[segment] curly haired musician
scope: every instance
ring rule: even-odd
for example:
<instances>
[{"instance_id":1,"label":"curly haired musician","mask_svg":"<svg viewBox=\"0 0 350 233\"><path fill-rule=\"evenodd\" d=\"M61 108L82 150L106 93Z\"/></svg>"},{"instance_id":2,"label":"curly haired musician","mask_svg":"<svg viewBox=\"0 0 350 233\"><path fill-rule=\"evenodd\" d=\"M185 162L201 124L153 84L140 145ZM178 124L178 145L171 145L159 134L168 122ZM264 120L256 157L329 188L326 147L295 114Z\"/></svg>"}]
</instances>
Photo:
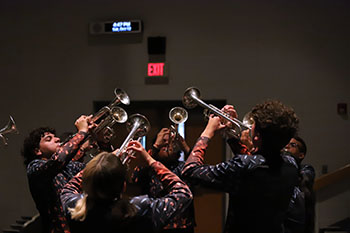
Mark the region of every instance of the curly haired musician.
<instances>
[{"instance_id":1,"label":"curly haired musician","mask_svg":"<svg viewBox=\"0 0 350 233\"><path fill-rule=\"evenodd\" d=\"M215 165L205 165L204 160L206 149L210 140L218 130L223 129L228 126L223 124L221 119L215 116L211 116L206 127L197 141L186 163L182 173L185 178L191 179L207 187L223 191L228 193L230 198L228 212L225 227L225 232L255 233L278 233L283 232L283 223L286 211L294 189L298 182L298 173L297 166L294 159L288 156L281 156L281 150L295 134L297 130L299 120L292 109L275 100L269 100L261 104L257 104L252 110L252 117L254 121L252 128L252 136L254 147L254 154L250 156L244 154L240 154L229 160Z\"/></svg>"},{"instance_id":2,"label":"curly haired musician","mask_svg":"<svg viewBox=\"0 0 350 233\"><path fill-rule=\"evenodd\" d=\"M66 232L70 232L62 208L59 196L63 187L71 178L85 167L85 164L75 161L71 161L73 157L77 154L80 147L87 135L90 127L89 120L91 118L83 115L76 120L75 125L78 131L76 135L63 145L60 145L60 139L56 137L54 128L44 127L34 129L24 141L23 147L21 152L24 159L24 163L26 167L29 186L32 197L40 214L43 227L43 232L57 233Z\"/></svg>"}]
</instances>

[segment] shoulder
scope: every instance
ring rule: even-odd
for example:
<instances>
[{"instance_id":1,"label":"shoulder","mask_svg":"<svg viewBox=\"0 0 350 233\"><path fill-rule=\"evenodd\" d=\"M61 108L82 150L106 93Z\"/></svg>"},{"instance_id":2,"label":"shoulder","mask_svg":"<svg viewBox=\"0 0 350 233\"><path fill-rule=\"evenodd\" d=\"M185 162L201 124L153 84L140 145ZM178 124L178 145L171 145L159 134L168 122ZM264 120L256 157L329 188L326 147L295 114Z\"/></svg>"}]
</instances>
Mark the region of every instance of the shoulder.
<instances>
[{"instance_id":1,"label":"shoulder","mask_svg":"<svg viewBox=\"0 0 350 233\"><path fill-rule=\"evenodd\" d=\"M303 164L302 166L301 164L300 173L303 177L304 176L310 177L310 179L314 179L316 175L316 174L315 170L313 166L308 164Z\"/></svg>"},{"instance_id":2,"label":"shoulder","mask_svg":"<svg viewBox=\"0 0 350 233\"><path fill-rule=\"evenodd\" d=\"M300 172L311 173L315 173L315 170L313 166L309 164L302 164L300 170L302 171Z\"/></svg>"},{"instance_id":3,"label":"shoulder","mask_svg":"<svg viewBox=\"0 0 350 233\"><path fill-rule=\"evenodd\" d=\"M35 170L38 167L46 163L46 161L41 159L35 159L33 160L28 164L26 168L27 169L27 173L28 172Z\"/></svg>"},{"instance_id":4,"label":"shoulder","mask_svg":"<svg viewBox=\"0 0 350 233\"><path fill-rule=\"evenodd\" d=\"M230 161L230 162L247 169L253 169L260 166L265 164L266 160L262 155L249 155L241 154L237 155L228 161Z\"/></svg>"},{"instance_id":5,"label":"shoulder","mask_svg":"<svg viewBox=\"0 0 350 233\"><path fill-rule=\"evenodd\" d=\"M298 168L298 165L295 159L295 158L290 155L281 155L283 159L284 162L293 166L297 168Z\"/></svg>"}]
</instances>

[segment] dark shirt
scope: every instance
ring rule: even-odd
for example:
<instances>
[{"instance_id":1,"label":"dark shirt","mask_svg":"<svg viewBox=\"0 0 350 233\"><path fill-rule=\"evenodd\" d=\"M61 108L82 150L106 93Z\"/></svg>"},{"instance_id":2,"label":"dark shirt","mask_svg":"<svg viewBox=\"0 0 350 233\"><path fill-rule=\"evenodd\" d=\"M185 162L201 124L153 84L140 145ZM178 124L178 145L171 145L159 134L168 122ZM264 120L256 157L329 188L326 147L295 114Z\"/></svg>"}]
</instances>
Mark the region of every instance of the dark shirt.
<instances>
[{"instance_id":1,"label":"dark shirt","mask_svg":"<svg viewBox=\"0 0 350 233\"><path fill-rule=\"evenodd\" d=\"M155 232L160 230L175 216L181 214L184 210L192 201L192 194L188 186L159 162L154 162L151 166L153 171L162 184L166 194L162 197L156 198L152 198L147 195L133 197L128 203L136 208L136 215L126 219L114 218L112 208L113 203L106 205L96 205L89 210L85 221L79 221L71 220L70 224L72 233L84 232L85 233L90 233L134 232ZM82 176L82 171L70 181L64 188L61 194L61 200L66 212L67 216L71 216L67 208L74 208L78 200L83 197L81 188Z\"/></svg>"},{"instance_id":2,"label":"dark shirt","mask_svg":"<svg viewBox=\"0 0 350 233\"><path fill-rule=\"evenodd\" d=\"M36 159L30 162L27 167L27 174L30 191L41 217L44 233L48 232L52 233L63 232L68 233L69 229L62 208L60 200L60 193L64 186L71 178L85 167L84 163L70 161L77 152L81 143L87 134L83 132L79 132L69 141L59 148L57 152L53 154L51 158L46 160L40 159Z\"/></svg>"},{"instance_id":3,"label":"dark shirt","mask_svg":"<svg viewBox=\"0 0 350 233\"><path fill-rule=\"evenodd\" d=\"M183 172L183 177L195 180L205 186L218 190L224 191L229 193L229 204L228 213L225 226L225 232L254 233L278 233L283 232L283 223L288 206L293 192L293 188L297 185L298 179L298 175L297 166L294 159L288 156L274 158L281 162L276 165L270 165L264 156L260 155L237 155L233 158L225 162L220 163L216 165L203 165L204 156L208 143L209 139L205 137L200 137L186 162Z\"/></svg>"},{"instance_id":4,"label":"dark shirt","mask_svg":"<svg viewBox=\"0 0 350 233\"><path fill-rule=\"evenodd\" d=\"M306 164L302 164L300 167L299 173L300 175L300 186L306 187L310 189L314 189L313 188L315 177L315 170L312 165Z\"/></svg>"},{"instance_id":5,"label":"dark shirt","mask_svg":"<svg viewBox=\"0 0 350 233\"><path fill-rule=\"evenodd\" d=\"M294 188L294 190L290 204L287 212L287 216L285 222L285 233L299 233L314 232L315 205L315 201L314 196L313 187L315 176L315 170L311 165L305 164L300 166L299 173L299 182L298 186Z\"/></svg>"},{"instance_id":6,"label":"dark shirt","mask_svg":"<svg viewBox=\"0 0 350 233\"><path fill-rule=\"evenodd\" d=\"M133 181L138 185L140 185L142 194L147 194L151 197L156 198L160 197L164 195L166 191L163 186L161 181L157 177L156 175L152 174L148 168L141 169L137 166L133 174ZM184 212L182 215L178 215L171 219L169 224L164 227L164 232L181 232L193 232L195 226L196 226L194 214L194 205L192 201L188 208ZM191 188L191 184L185 180L181 178L181 173L184 166L185 162L176 160L169 163L163 163L166 167L181 179ZM156 157L159 150L155 148L151 148L148 152L152 157Z\"/></svg>"}]
</instances>

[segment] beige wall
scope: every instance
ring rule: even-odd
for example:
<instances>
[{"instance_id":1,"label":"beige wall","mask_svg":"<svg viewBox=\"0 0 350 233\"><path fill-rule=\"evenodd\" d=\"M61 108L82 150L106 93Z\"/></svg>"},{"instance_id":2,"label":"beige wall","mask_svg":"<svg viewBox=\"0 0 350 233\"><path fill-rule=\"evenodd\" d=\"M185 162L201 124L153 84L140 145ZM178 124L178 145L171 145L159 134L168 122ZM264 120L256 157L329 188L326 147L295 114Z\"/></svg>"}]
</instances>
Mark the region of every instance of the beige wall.
<instances>
[{"instance_id":1,"label":"beige wall","mask_svg":"<svg viewBox=\"0 0 350 233\"><path fill-rule=\"evenodd\" d=\"M256 103L268 98L277 98L294 107L301 119L301 136L305 138L309 148L306 162L313 164L319 177L322 165L328 165L329 172L349 163L349 111L345 117L337 116L336 107L339 102L350 104L349 40L350 4L347 0L300 1L242 1L207 1L158 1L154 0L114 1L72 1L15 0L0 2L0 75L1 81L0 104L0 128L7 123L10 113L15 119L21 134L9 136L10 144L7 148L0 147L0 228L6 228L21 215L33 215L36 211L28 190L25 173L19 153L24 138L31 129L43 125L55 126L59 132L74 130L73 122L81 113L92 113L92 100L111 100L114 87L120 87L127 91L132 100L180 100L186 87L194 85L200 88L203 97L207 99L225 99L236 106L241 117ZM112 18L142 19L144 24L144 31L139 42L131 38L126 41L122 38L93 38L88 35L88 23L95 20ZM170 65L168 85L154 86L144 84L147 59L147 36L167 36L166 60ZM324 226L349 215L349 191L318 205L318 224Z\"/></svg>"}]
</instances>

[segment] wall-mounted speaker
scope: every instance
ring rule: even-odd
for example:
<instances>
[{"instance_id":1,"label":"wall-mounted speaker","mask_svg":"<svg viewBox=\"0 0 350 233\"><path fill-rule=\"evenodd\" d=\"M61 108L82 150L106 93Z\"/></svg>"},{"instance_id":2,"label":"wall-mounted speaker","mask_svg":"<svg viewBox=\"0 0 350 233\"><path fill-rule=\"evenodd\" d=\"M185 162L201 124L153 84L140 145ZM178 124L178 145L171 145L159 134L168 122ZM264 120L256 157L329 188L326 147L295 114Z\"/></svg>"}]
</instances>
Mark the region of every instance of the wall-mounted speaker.
<instances>
[{"instance_id":1,"label":"wall-mounted speaker","mask_svg":"<svg viewBox=\"0 0 350 233\"><path fill-rule=\"evenodd\" d=\"M166 37L148 37L148 54L152 55L161 54L165 54L166 50Z\"/></svg>"}]
</instances>

